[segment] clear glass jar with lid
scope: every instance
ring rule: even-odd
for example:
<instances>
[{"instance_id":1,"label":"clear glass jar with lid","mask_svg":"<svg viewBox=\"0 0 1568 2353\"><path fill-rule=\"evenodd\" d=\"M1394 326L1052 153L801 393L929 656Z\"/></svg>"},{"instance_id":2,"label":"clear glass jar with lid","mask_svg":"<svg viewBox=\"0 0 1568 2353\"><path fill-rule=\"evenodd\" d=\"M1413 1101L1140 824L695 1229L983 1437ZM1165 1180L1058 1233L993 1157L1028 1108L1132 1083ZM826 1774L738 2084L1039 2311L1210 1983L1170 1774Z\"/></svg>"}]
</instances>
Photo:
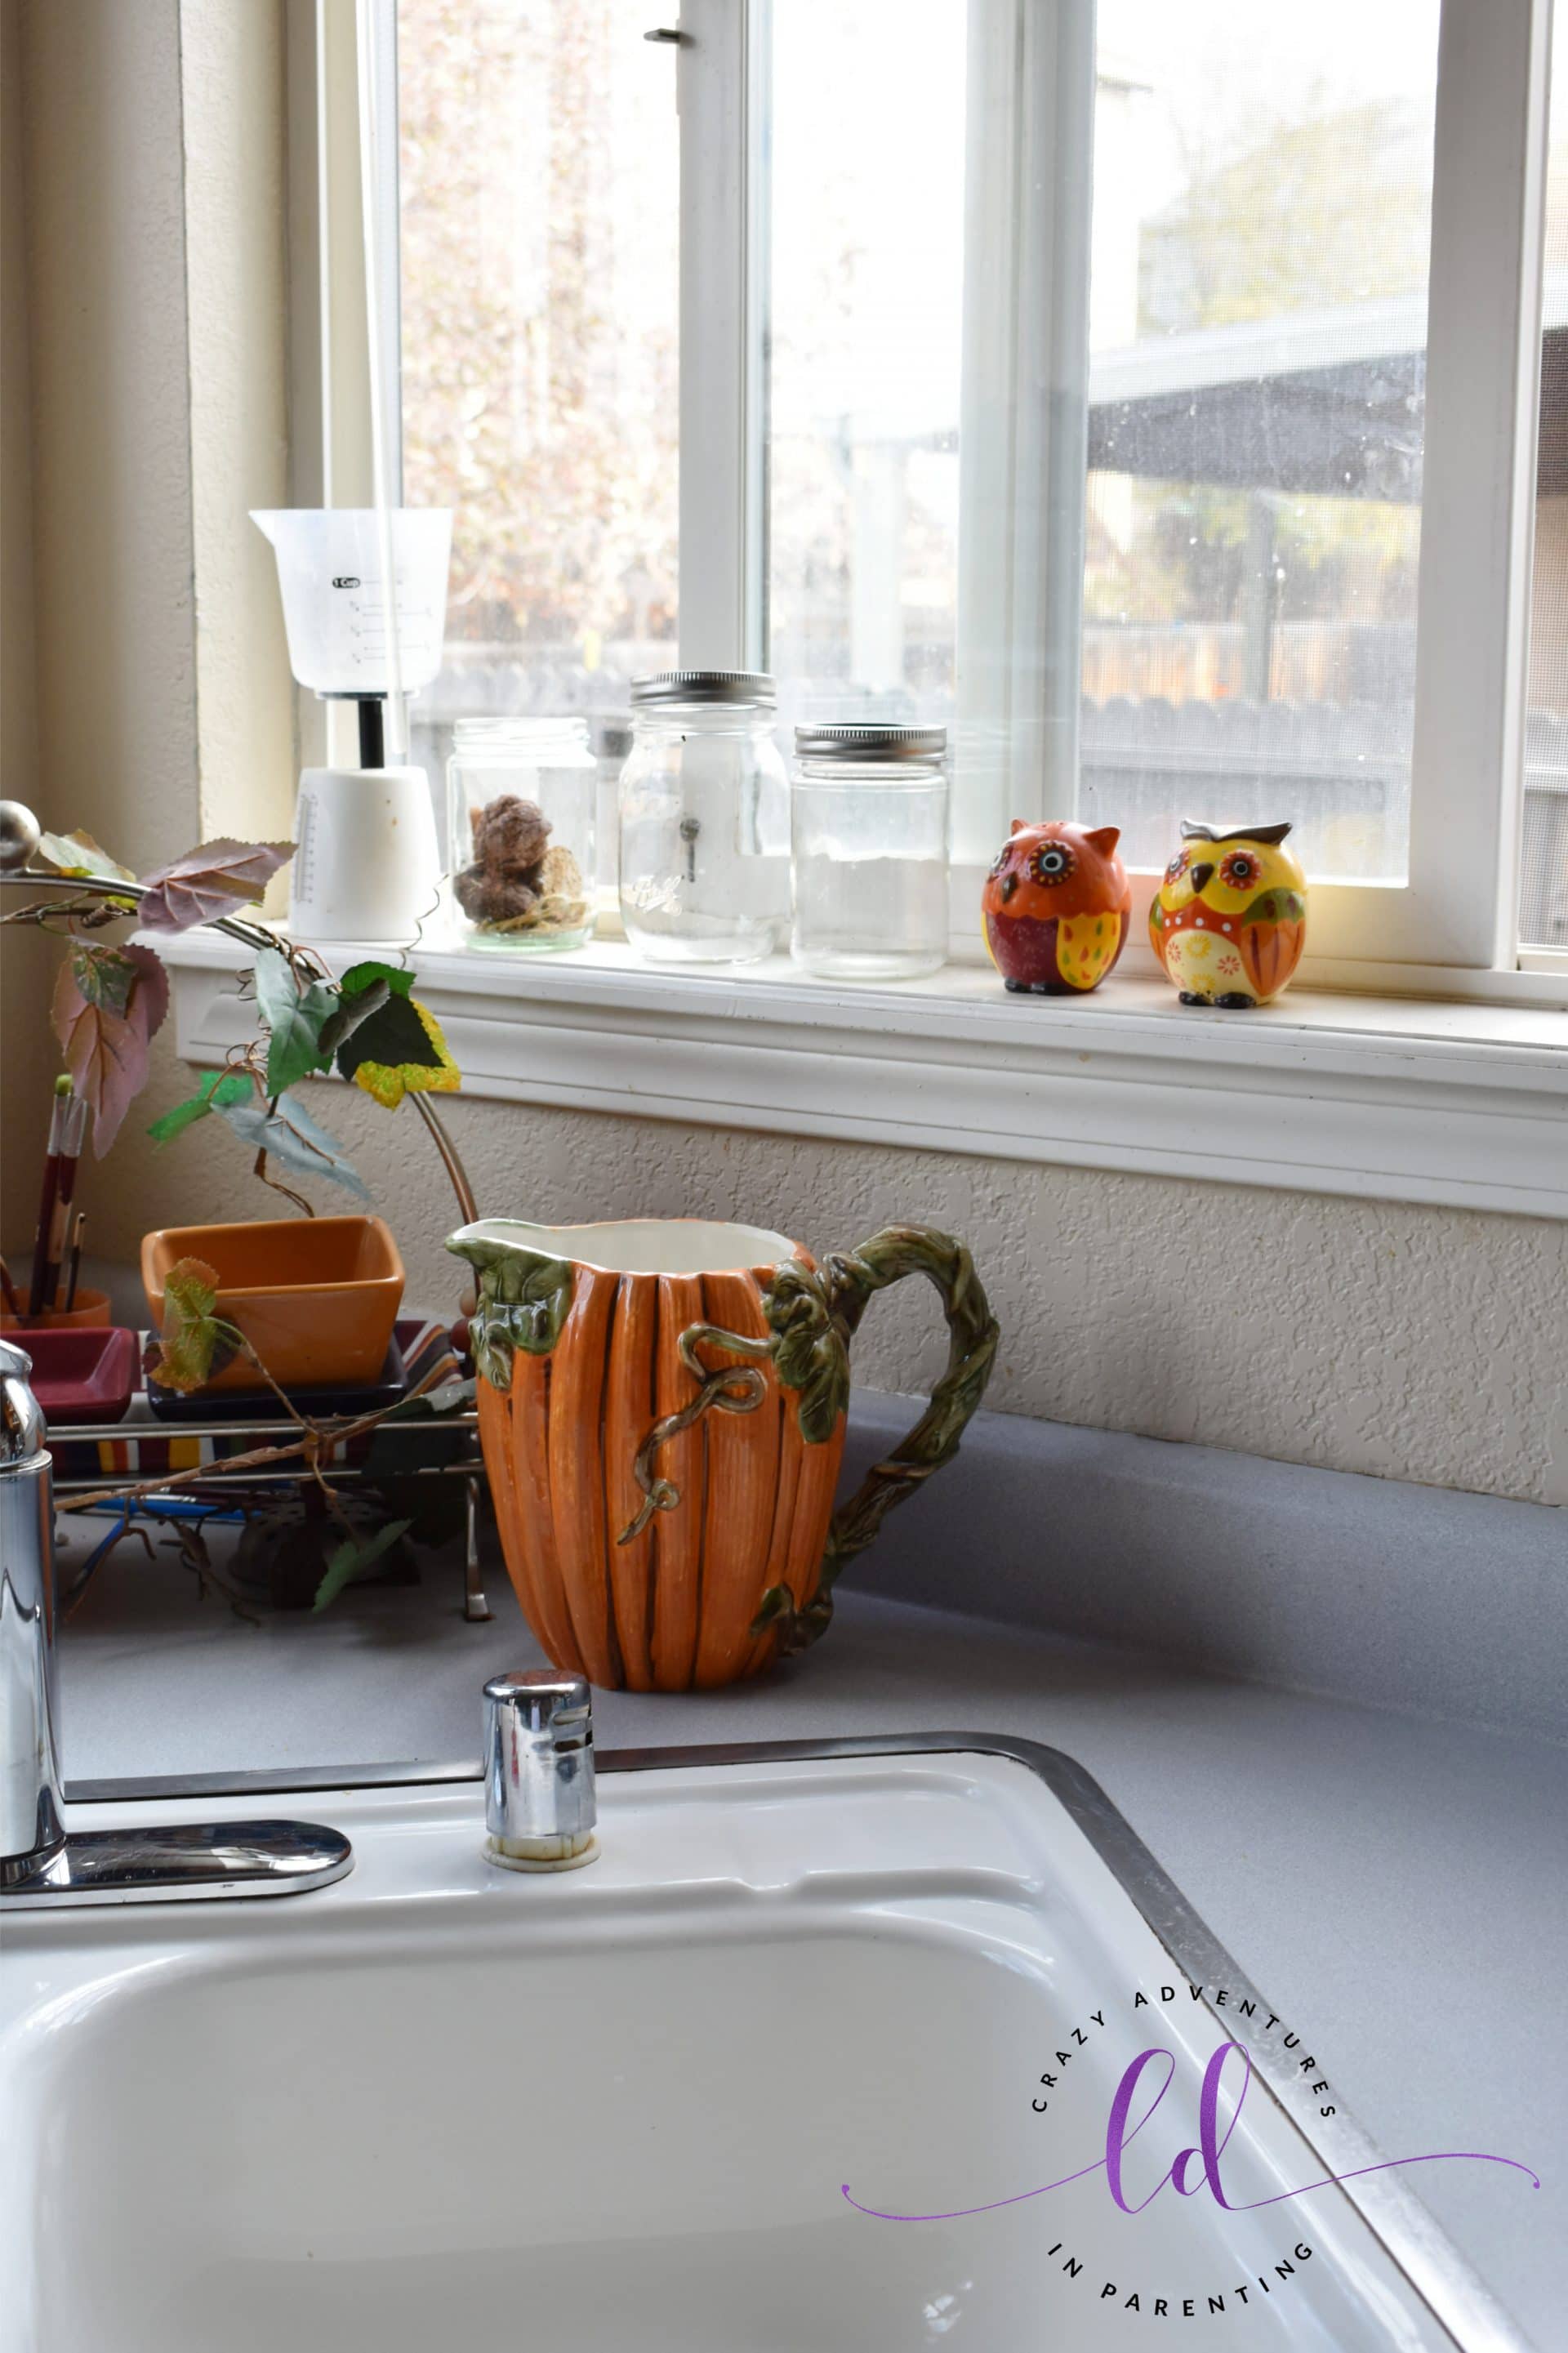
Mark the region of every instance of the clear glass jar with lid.
<instances>
[{"instance_id":1,"label":"clear glass jar with lid","mask_svg":"<svg viewBox=\"0 0 1568 2353\"><path fill-rule=\"evenodd\" d=\"M448 765L448 857L454 903L463 945L516 953L581 947L592 934L595 920L597 764L589 746L587 723L580 717L519 716L458 720Z\"/></svg>"},{"instance_id":2,"label":"clear glass jar with lid","mask_svg":"<svg viewBox=\"0 0 1568 2353\"><path fill-rule=\"evenodd\" d=\"M935 972L946 960L948 943L949 785L945 765L945 727L855 723L797 727L791 795L793 873L792 956L804 968L818 975L862 979L907 979Z\"/></svg>"},{"instance_id":3,"label":"clear glass jar with lid","mask_svg":"<svg viewBox=\"0 0 1568 2353\"><path fill-rule=\"evenodd\" d=\"M788 776L774 738L777 688L769 675L732 671L676 671L637 679L631 687L633 744L620 781L619 900L627 938L649 959L665 962L729 963L759 961L782 946L789 918Z\"/></svg>"}]
</instances>

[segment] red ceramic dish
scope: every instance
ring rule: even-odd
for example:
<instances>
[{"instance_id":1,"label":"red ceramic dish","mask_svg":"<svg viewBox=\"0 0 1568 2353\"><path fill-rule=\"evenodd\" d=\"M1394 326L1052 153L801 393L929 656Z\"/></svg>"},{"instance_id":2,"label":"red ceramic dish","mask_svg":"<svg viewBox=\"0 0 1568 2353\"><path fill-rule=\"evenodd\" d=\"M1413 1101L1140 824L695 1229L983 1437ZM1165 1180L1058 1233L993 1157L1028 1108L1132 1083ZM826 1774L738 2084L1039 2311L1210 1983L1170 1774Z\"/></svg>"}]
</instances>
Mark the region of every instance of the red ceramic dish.
<instances>
[{"instance_id":1,"label":"red ceramic dish","mask_svg":"<svg viewBox=\"0 0 1568 2353\"><path fill-rule=\"evenodd\" d=\"M53 1427L116 1422L125 1414L139 1380L137 1334L125 1327L31 1328L18 1335L18 1343L32 1359L32 1386L47 1424Z\"/></svg>"}]
</instances>

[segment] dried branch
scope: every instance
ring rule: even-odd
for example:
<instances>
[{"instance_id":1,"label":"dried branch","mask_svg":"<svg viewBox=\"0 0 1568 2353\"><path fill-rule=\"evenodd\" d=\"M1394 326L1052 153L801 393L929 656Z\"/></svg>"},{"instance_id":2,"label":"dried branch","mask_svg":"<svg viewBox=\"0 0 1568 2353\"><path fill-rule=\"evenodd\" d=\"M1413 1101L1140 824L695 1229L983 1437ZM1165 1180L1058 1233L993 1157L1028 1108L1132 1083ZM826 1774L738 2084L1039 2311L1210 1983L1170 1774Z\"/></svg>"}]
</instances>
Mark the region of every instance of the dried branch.
<instances>
[{"instance_id":1,"label":"dried branch","mask_svg":"<svg viewBox=\"0 0 1568 2353\"><path fill-rule=\"evenodd\" d=\"M125 1487L110 1487L57 1501L56 1510L64 1514L108 1501L136 1500L148 1495L165 1493L198 1482L223 1483L235 1473L310 1454L312 1447L322 1451L333 1450L362 1435L440 1384L446 1377L445 1368L437 1364L396 1403L353 1419L319 1423L300 1419L299 1435L290 1440L225 1459L220 1464L207 1463Z\"/></svg>"}]
</instances>

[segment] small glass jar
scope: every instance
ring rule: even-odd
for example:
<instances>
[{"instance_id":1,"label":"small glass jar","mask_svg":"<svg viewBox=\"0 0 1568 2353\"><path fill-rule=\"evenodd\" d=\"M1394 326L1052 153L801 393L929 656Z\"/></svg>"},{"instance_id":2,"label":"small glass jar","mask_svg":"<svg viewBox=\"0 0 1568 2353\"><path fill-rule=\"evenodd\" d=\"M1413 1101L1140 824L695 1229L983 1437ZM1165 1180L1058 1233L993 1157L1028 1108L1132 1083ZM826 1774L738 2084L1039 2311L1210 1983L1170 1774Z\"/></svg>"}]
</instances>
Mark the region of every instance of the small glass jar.
<instances>
[{"instance_id":1,"label":"small glass jar","mask_svg":"<svg viewBox=\"0 0 1568 2353\"><path fill-rule=\"evenodd\" d=\"M645 956L659 962L732 963L758 961L781 947L789 919L788 778L774 736L777 690L772 678L759 673L689 670L641 678L632 682L633 743L620 783L619 900L626 935Z\"/></svg>"},{"instance_id":2,"label":"small glass jar","mask_svg":"<svg viewBox=\"0 0 1568 2353\"><path fill-rule=\"evenodd\" d=\"M449 867L455 913L463 945L483 950L537 953L581 947L594 932L597 771L584 718L510 717L458 720L447 767Z\"/></svg>"},{"instance_id":3,"label":"small glass jar","mask_svg":"<svg viewBox=\"0 0 1568 2353\"><path fill-rule=\"evenodd\" d=\"M909 979L934 972L946 962L949 931L948 877L949 789L944 762L946 728L857 723L797 727L791 797L793 870L792 957L800 966L817 975L860 979Z\"/></svg>"}]
</instances>

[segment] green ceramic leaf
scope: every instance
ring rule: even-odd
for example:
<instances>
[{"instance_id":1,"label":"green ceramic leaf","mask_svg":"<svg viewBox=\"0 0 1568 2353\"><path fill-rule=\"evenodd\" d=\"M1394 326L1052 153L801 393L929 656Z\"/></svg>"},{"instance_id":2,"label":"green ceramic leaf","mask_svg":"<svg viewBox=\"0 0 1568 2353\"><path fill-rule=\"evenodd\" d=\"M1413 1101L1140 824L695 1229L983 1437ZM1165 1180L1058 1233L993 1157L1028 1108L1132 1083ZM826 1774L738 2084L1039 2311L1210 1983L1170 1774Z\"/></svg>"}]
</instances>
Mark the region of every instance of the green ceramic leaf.
<instances>
[{"instance_id":1,"label":"green ceramic leaf","mask_svg":"<svg viewBox=\"0 0 1568 2353\"><path fill-rule=\"evenodd\" d=\"M349 1585L363 1577L371 1568L411 1526L411 1521L405 1518L390 1522L367 1539L347 1538L332 1554L313 1599L313 1609L319 1611L329 1606Z\"/></svg>"},{"instance_id":2,"label":"green ceramic leaf","mask_svg":"<svg viewBox=\"0 0 1568 2353\"><path fill-rule=\"evenodd\" d=\"M800 1433L808 1444L824 1443L832 1436L848 1399L849 1368L846 1336L833 1318L825 1279L818 1271L793 1260L777 1267L763 1299L764 1315L775 1341L774 1364L781 1385L795 1392Z\"/></svg>"},{"instance_id":3,"label":"green ceramic leaf","mask_svg":"<svg viewBox=\"0 0 1568 2353\"><path fill-rule=\"evenodd\" d=\"M446 1247L472 1264L479 1273L479 1303L470 1323L471 1342L477 1368L497 1391L510 1388L515 1349L534 1355L548 1355L558 1339L572 1301L573 1273L570 1263L523 1244L469 1229L449 1238Z\"/></svg>"},{"instance_id":4,"label":"green ceramic leaf","mask_svg":"<svg viewBox=\"0 0 1568 2353\"><path fill-rule=\"evenodd\" d=\"M273 947L258 952L255 967L258 1006L270 1031L265 1088L269 1097L277 1097L309 1075L331 1067L321 1042L325 1026L339 1007L337 991L315 981L302 987L287 956Z\"/></svg>"}]
</instances>

